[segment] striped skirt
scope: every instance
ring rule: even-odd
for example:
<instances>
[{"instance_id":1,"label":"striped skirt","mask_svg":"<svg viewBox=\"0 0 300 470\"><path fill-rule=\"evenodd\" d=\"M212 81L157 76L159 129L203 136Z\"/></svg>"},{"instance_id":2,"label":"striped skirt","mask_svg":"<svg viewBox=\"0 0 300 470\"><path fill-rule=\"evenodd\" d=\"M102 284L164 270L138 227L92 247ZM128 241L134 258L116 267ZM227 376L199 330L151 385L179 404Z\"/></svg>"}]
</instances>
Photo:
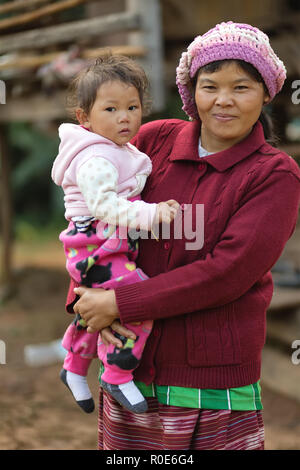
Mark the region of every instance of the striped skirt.
<instances>
[{"instance_id":1,"label":"striped skirt","mask_svg":"<svg viewBox=\"0 0 300 470\"><path fill-rule=\"evenodd\" d=\"M179 407L160 404L156 398L147 398L149 408L147 413L141 414L134 414L121 407L113 398L100 388L99 413L99 450L264 450L264 428L261 410L251 411L210 410Z\"/></svg>"}]
</instances>

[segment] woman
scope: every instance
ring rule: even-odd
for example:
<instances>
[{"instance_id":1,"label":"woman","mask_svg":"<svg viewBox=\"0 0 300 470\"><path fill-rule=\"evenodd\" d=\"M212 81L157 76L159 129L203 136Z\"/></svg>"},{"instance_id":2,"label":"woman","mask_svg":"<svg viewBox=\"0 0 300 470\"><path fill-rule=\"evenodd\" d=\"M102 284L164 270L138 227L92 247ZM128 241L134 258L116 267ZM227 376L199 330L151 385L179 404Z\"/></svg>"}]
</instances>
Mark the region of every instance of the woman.
<instances>
[{"instance_id":1,"label":"woman","mask_svg":"<svg viewBox=\"0 0 300 470\"><path fill-rule=\"evenodd\" d=\"M270 137L268 122L263 118L262 109L281 89L286 76L284 65L274 53L265 34L249 25L228 22L219 25L193 41L181 58L177 72L177 82L184 110L193 121L163 120L145 124L132 143L152 158L153 170L142 195L147 203L173 198L181 203L182 217L169 239L141 239L138 264L151 278L141 283L121 287L111 291L91 290L81 287L74 290L81 297L73 309L87 321L90 331L101 330L104 341L120 345L110 331L109 326L125 336L130 336L121 324L154 319L154 327L143 353L142 361L135 374L135 381L148 399L149 412L141 417L124 410L103 392L100 400L99 449L264 449L264 438L259 385L261 365L261 353L265 339L265 316L272 297L273 286L270 270L277 260L295 227L298 213L300 189L300 171L292 158L266 142ZM204 209L204 226L199 225L199 207ZM177 237L177 230L181 223L189 228ZM194 242L189 239L197 227ZM204 228L203 245L199 234ZM75 301L71 294L68 303Z\"/></svg>"}]
</instances>

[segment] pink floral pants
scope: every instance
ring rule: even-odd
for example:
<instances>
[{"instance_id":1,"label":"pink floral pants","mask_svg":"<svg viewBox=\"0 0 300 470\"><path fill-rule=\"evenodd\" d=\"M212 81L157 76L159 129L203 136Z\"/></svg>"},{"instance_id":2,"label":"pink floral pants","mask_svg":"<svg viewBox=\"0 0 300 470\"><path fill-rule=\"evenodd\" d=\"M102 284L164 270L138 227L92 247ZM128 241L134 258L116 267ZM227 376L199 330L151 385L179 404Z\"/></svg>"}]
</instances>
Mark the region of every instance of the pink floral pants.
<instances>
[{"instance_id":1,"label":"pink floral pants","mask_svg":"<svg viewBox=\"0 0 300 470\"><path fill-rule=\"evenodd\" d=\"M63 244L67 260L66 267L71 277L79 284L94 288L99 287L109 289L142 281L148 278L142 270L136 267L135 261L137 254L137 241L130 238L125 230L117 229L112 233L111 227L99 221L93 221L84 232L78 230L77 225L70 221L68 228L61 233L59 237ZM102 377L107 383L118 384L129 382L133 377L132 372L139 364L146 341L152 329L152 320L123 325L135 333L136 337L134 341L120 336L124 348L119 349L112 345L105 346L99 333L87 333L86 328L81 325L81 319L76 317L65 333L62 344L68 352L64 362L65 369L80 375L86 375L89 366L92 359L98 356L103 363L105 370Z\"/></svg>"}]
</instances>

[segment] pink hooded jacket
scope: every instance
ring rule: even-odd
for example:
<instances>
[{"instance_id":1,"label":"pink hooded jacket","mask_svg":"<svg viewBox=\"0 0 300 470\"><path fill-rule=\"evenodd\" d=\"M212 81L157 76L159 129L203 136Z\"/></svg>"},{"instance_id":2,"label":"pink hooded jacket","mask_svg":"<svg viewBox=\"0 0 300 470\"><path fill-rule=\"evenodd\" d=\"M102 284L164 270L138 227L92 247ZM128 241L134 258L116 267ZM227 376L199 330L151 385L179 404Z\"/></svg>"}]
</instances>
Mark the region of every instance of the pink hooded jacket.
<instances>
[{"instance_id":1,"label":"pink hooded jacket","mask_svg":"<svg viewBox=\"0 0 300 470\"><path fill-rule=\"evenodd\" d=\"M91 158L99 157L108 160L116 169L118 173L118 181L117 196L126 199L137 185L136 175L144 175L148 176L152 170L151 160L146 154L139 151L130 143L120 146L102 136L87 130L80 125L65 123L60 125L59 130L59 134L61 141L59 148L59 152L53 164L51 176L55 183L63 188L65 194L64 198L65 206L65 218L70 221L72 217L79 216L88 216L93 215L88 208L83 195L78 186L77 181L77 176L79 168ZM139 200L140 206L140 226L150 224L145 221L153 221L156 209L156 204L149 204Z\"/></svg>"}]
</instances>

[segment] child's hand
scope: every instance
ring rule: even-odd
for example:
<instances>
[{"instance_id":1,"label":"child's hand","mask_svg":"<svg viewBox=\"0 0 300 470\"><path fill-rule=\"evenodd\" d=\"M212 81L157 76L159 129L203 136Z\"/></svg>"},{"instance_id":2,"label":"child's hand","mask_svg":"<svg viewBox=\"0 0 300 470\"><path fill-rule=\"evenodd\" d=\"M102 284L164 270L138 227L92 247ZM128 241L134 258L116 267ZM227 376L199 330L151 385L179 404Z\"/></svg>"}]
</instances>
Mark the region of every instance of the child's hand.
<instances>
[{"instance_id":1,"label":"child's hand","mask_svg":"<svg viewBox=\"0 0 300 470\"><path fill-rule=\"evenodd\" d=\"M158 224L162 222L167 223L171 223L174 219L177 213L179 207L179 203L177 201L173 200L167 200L169 201L162 202L157 205L156 213L155 216L154 220L154 224Z\"/></svg>"}]
</instances>

